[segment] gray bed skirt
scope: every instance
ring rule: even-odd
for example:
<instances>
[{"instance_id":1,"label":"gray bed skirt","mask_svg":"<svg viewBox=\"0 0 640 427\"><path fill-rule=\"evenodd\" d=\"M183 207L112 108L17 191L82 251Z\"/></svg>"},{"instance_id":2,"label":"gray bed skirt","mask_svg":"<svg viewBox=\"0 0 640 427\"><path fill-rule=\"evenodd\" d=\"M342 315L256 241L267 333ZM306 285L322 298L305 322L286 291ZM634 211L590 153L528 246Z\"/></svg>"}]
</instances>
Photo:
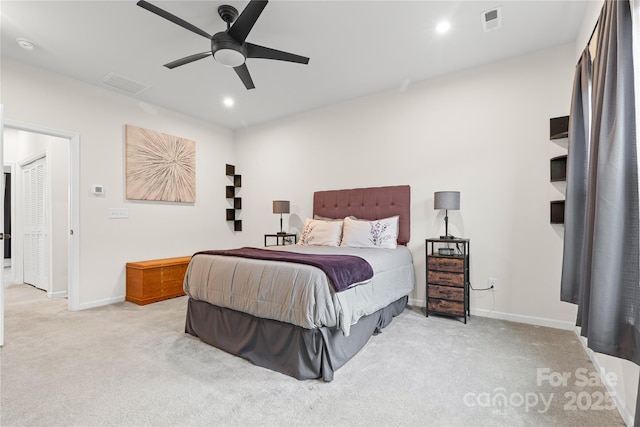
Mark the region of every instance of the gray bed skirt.
<instances>
[{"instance_id":1,"label":"gray bed skirt","mask_svg":"<svg viewBox=\"0 0 640 427\"><path fill-rule=\"evenodd\" d=\"M326 327L308 329L274 320L260 318L244 313L220 307L201 301L189 298L186 320L185 332L200 338L204 342L250 361L254 364L301 379L310 379L321 378L326 381L332 381L334 372L354 356L368 341L371 336L377 334L405 309L408 300L406 296L368 316L361 318L356 324L351 326L350 334L347 338L339 329Z\"/></svg>"}]
</instances>

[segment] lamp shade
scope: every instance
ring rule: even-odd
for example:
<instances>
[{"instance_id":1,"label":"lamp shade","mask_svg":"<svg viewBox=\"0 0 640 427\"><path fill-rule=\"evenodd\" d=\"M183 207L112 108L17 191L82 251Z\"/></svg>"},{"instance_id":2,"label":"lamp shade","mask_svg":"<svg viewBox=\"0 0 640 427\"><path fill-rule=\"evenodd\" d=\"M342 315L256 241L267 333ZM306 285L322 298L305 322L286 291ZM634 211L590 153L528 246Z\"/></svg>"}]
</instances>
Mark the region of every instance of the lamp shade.
<instances>
[{"instance_id":1,"label":"lamp shade","mask_svg":"<svg viewBox=\"0 0 640 427\"><path fill-rule=\"evenodd\" d=\"M290 213L290 202L288 201L278 200L274 200L273 203L273 213L276 214L286 214Z\"/></svg>"},{"instance_id":2,"label":"lamp shade","mask_svg":"<svg viewBox=\"0 0 640 427\"><path fill-rule=\"evenodd\" d=\"M460 210L460 191L442 191L434 193L434 209L439 210L439 209L454 210Z\"/></svg>"}]
</instances>

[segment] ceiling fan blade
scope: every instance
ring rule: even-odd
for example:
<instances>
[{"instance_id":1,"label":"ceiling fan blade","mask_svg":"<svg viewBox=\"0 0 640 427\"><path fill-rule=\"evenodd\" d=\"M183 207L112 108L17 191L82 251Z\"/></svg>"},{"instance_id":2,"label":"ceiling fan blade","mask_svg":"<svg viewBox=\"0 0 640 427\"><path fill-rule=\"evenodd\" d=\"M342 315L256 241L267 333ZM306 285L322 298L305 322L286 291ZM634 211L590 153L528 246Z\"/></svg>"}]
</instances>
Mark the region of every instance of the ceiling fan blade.
<instances>
[{"instance_id":1,"label":"ceiling fan blade","mask_svg":"<svg viewBox=\"0 0 640 427\"><path fill-rule=\"evenodd\" d=\"M144 0L137 1L137 5L149 11L174 23L184 28L209 39L213 37L203 30L166 11Z\"/></svg>"},{"instance_id":2,"label":"ceiling fan blade","mask_svg":"<svg viewBox=\"0 0 640 427\"><path fill-rule=\"evenodd\" d=\"M265 0L251 0L227 32L232 37L241 44L243 43L268 2Z\"/></svg>"},{"instance_id":3,"label":"ceiling fan blade","mask_svg":"<svg viewBox=\"0 0 640 427\"><path fill-rule=\"evenodd\" d=\"M244 64L237 67L233 67L236 73L240 78L245 86L247 90L254 89L255 87L247 67L246 64Z\"/></svg>"},{"instance_id":4,"label":"ceiling fan blade","mask_svg":"<svg viewBox=\"0 0 640 427\"><path fill-rule=\"evenodd\" d=\"M212 51L207 51L209 52L204 52L188 56L171 62L164 65L166 68L172 69L195 61L212 55Z\"/></svg>"},{"instance_id":5,"label":"ceiling fan blade","mask_svg":"<svg viewBox=\"0 0 640 427\"><path fill-rule=\"evenodd\" d=\"M247 50L247 58L260 58L292 62L304 64L308 64L310 58L302 56L278 50L245 42L245 46Z\"/></svg>"}]
</instances>

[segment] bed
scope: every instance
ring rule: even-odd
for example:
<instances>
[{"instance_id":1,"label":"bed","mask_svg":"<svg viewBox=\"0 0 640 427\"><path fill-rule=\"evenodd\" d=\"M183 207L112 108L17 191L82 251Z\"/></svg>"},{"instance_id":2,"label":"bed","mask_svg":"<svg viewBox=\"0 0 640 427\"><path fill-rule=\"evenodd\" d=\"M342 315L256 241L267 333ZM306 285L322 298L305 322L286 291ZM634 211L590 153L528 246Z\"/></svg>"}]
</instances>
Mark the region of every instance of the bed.
<instances>
[{"instance_id":1,"label":"bed","mask_svg":"<svg viewBox=\"0 0 640 427\"><path fill-rule=\"evenodd\" d=\"M258 249L248 248L226 251L203 251L194 255L185 274L184 289L188 297L185 331L206 343L243 358L257 365L301 379L321 378L325 381L333 380L334 372L360 351L372 336L377 334L404 310L415 282L412 257L406 245L410 235L410 186L404 185L315 192L313 200L314 221L308 219L301 235L301 244ZM358 226L385 223L396 220L397 243L383 244L378 247L359 247L355 240L348 246L310 244L309 224L322 224L332 231L339 227L343 244ZM342 279L323 271L314 264L303 264L281 261L282 257L302 258L326 260L338 254L340 259L362 262L370 267L369 276L357 276L357 272L366 268L361 264L349 270L355 283L338 283ZM276 260L253 259L253 252Z\"/></svg>"}]
</instances>

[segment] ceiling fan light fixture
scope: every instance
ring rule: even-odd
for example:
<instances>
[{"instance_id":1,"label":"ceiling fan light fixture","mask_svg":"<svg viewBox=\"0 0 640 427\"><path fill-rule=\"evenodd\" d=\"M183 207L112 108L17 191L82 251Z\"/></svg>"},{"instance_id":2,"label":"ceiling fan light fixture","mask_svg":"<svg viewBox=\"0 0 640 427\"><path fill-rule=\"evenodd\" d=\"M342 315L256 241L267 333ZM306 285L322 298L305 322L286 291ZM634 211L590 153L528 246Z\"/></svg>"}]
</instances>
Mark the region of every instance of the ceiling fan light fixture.
<instances>
[{"instance_id":1,"label":"ceiling fan light fixture","mask_svg":"<svg viewBox=\"0 0 640 427\"><path fill-rule=\"evenodd\" d=\"M240 66L245 63L245 56L240 52L234 49L224 48L215 51L214 56L215 60L225 66L230 67L236 67Z\"/></svg>"}]
</instances>

